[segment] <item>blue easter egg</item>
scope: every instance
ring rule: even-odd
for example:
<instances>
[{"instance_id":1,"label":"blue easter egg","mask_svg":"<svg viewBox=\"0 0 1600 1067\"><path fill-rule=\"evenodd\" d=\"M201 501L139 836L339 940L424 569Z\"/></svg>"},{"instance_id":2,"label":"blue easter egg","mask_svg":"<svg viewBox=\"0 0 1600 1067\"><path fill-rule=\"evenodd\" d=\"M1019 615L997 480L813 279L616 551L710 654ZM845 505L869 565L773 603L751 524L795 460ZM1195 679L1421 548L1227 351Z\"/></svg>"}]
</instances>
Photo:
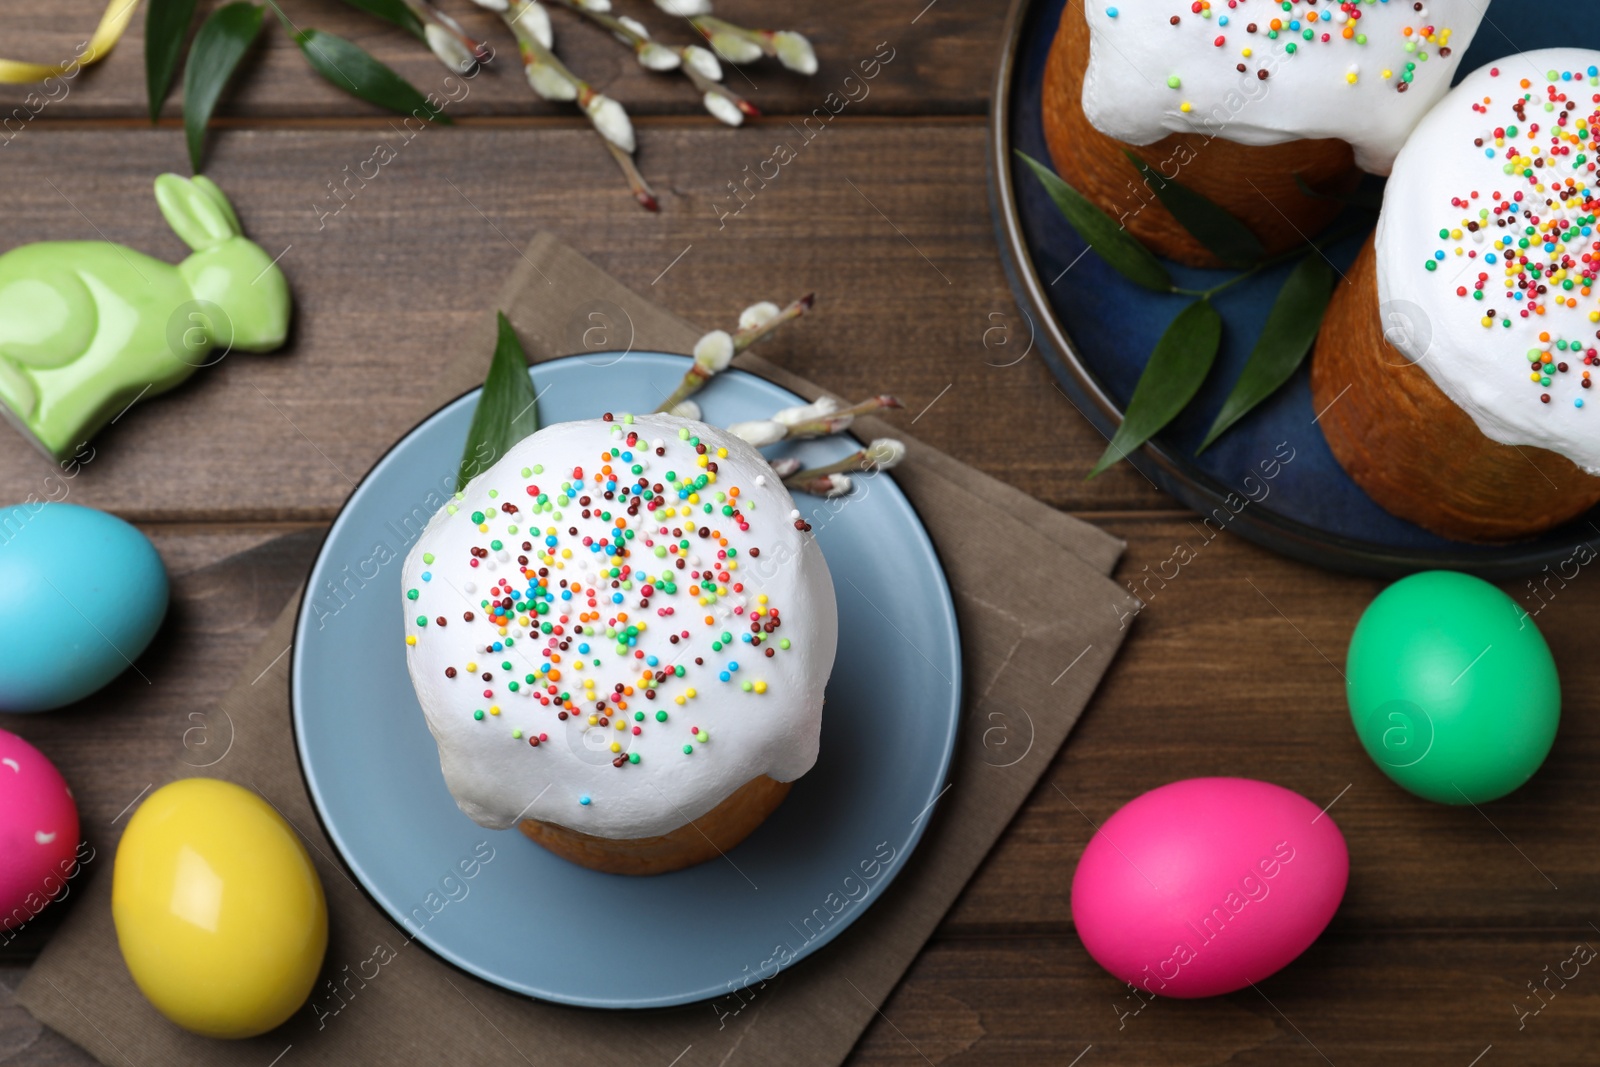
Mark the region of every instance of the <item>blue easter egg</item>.
<instances>
[{"instance_id":1,"label":"blue easter egg","mask_svg":"<svg viewBox=\"0 0 1600 1067\"><path fill-rule=\"evenodd\" d=\"M169 597L168 578L153 544L133 526L107 513L70 504L37 502L0 508L0 638L6 650L0 657L0 712L42 712L76 702L99 690L129 668L151 641L165 616Z\"/></svg>"}]
</instances>

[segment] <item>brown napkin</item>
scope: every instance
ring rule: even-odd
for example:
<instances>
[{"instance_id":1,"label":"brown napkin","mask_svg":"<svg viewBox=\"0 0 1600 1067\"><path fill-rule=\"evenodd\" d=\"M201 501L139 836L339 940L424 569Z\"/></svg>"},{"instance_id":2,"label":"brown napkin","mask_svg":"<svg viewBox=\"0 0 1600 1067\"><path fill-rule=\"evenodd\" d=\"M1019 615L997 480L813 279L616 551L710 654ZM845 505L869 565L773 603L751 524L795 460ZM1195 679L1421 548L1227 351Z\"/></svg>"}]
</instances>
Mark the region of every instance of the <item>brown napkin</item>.
<instances>
[{"instance_id":1,"label":"brown napkin","mask_svg":"<svg viewBox=\"0 0 1600 1067\"><path fill-rule=\"evenodd\" d=\"M210 772L245 785L267 797L305 836L327 892L332 934L323 979L339 983L344 1008L321 1017L308 1006L271 1034L241 1043L195 1037L166 1022L137 992L119 955L110 916L110 872L98 872L19 990L18 999L38 1018L116 1067L254 1063L263 1065L438 1063L688 1067L841 1063L1049 765L1121 643L1132 598L1107 577L1123 545L1100 530L1055 511L874 420L860 420L855 431L863 438L891 434L907 441L910 456L892 475L915 503L945 565L960 619L966 679L965 714L951 777L920 847L892 887L837 941L762 985L707 1003L650 1012L597 1012L530 1001L482 983L416 946L356 888L321 831L300 774L290 729L286 660L298 598L286 608L221 705L236 727L233 748ZM550 235L539 235L499 300L531 353L542 359L574 351L592 310L631 322L634 348L687 352L701 332L627 289ZM441 370L440 403L482 382L493 345L494 321L486 317L467 352ZM737 363L811 399L820 390L748 354ZM374 978L354 977L385 959ZM324 1010L336 1002L322 985Z\"/></svg>"}]
</instances>

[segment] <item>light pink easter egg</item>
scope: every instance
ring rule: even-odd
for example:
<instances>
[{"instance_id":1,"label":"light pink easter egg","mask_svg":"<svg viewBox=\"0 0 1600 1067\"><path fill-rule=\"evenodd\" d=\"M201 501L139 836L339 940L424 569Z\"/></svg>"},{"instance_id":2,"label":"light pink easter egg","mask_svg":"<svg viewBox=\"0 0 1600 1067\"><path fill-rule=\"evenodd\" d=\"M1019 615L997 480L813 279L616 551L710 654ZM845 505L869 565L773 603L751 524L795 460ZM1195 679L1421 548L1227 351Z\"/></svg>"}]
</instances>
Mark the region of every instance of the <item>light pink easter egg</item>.
<instances>
[{"instance_id":1,"label":"light pink easter egg","mask_svg":"<svg viewBox=\"0 0 1600 1067\"><path fill-rule=\"evenodd\" d=\"M0 930L10 930L29 921L50 902L67 894L69 881L78 871L79 820L76 805L65 780L50 761L32 745L15 735L0 729Z\"/></svg>"},{"instance_id":2,"label":"light pink easter egg","mask_svg":"<svg viewBox=\"0 0 1600 1067\"><path fill-rule=\"evenodd\" d=\"M1153 995L1183 998L1214 996L1243 988L1288 965L1316 940L1336 912L1348 883L1349 861L1346 844L1332 817L1301 795L1270 783L1240 778L1205 778L1173 782L1135 798L1109 818L1089 842L1074 875L1071 904L1077 932L1093 958L1115 976Z\"/></svg>"}]
</instances>

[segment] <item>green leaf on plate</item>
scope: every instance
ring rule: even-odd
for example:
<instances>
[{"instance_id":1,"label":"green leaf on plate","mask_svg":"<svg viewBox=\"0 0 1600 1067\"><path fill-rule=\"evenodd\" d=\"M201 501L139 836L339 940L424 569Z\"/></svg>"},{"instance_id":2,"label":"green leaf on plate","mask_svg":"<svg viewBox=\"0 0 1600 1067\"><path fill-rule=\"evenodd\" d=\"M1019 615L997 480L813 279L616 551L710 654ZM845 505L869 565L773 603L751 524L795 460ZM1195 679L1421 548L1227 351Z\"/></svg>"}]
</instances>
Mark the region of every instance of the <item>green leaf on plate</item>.
<instances>
[{"instance_id":1,"label":"green leaf on plate","mask_svg":"<svg viewBox=\"0 0 1600 1067\"><path fill-rule=\"evenodd\" d=\"M296 31L280 10L279 16L313 69L332 84L358 98L395 112L429 120L442 125L452 124L450 118L429 104L425 96L397 73L356 45L336 35L313 28Z\"/></svg>"},{"instance_id":2,"label":"green leaf on plate","mask_svg":"<svg viewBox=\"0 0 1600 1067\"><path fill-rule=\"evenodd\" d=\"M148 104L151 121L157 120L174 78L196 5L196 0L149 0L145 26L145 61Z\"/></svg>"},{"instance_id":3,"label":"green leaf on plate","mask_svg":"<svg viewBox=\"0 0 1600 1067\"><path fill-rule=\"evenodd\" d=\"M1205 450L1240 419L1284 385L1304 360L1318 334L1333 291L1335 271L1319 252L1305 257L1290 274L1280 291L1261 334L1237 382L1196 454Z\"/></svg>"},{"instance_id":4,"label":"green leaf on plate","mask_svg":"<svg viewBox=\"0 0 1600 1067\"><path fill-rule=\"evenodd\" d=\"M502 458L514 445L538 429L537 396L530 378L526 353L507 317L499 312L497 346L470 427L457 478L457 491L462 490L470 480Z\"/></svg>"},{"instance_id":5,"label":"green leaf on plate","mask_svg":"<svg viewBox=\"0 0 1600 1067\"><path fill-rule=\"evenodd\" d=\"M1139 447L1176 417L1196 394L1211 368L1220 347L1223 325L1221 317L1208 300L1203 298L1186 307L1173 321L1157 344L1128 404L1121 425L1104 453L1088 477L1094 478Z\"/></svg>"},{"instance_id":6,"label":"green leaf on plate","mask_svg":"<svg viewBox=\"0 0 1600 1067\"><path fill-rule=\"evenodd\" d=\"M406 30L420 39L425 39L425 33L421 22L402 0L345 0L349 5L390 22Z\"/></svg>"},{"instance_id":7,"label":"green leaf on plate","mask_svg":"<svg viewBox=\"0 0 1600 1067\"><path fill-rule=\"evenodd\" d=\"M1147 289L1163 293L1172 291L1172 281L1167 271L1152 253L1108 215L1044 165L1019 151L1018 155L1032 170L1044 186L1047 193L1069 223L1106 263L1129 280Z\"/></svg>"},{"instance_id":8,"label":"green leaf on plate","mask_svg":"<svg viewBox=\"0 0 1600 1067\"><path fill-rule=\"evenodd\" d=\"M1174 180L1165 178L1132 152L1124 150L1128 159L1139 171L1160 202L1182 226L1208 250L1227 266L1242 269L1250 267L1265 257L1266 251L1259 239L1242 221L1206 197Z\"/></svg>"},{"instance_id":9,"label":"green leaf on plate","mask_svg":"<svg viewBox=\"0 0 1600 1067\"><path fill-rule=\"evenodd\" d=\"M1300 192L1308 198L1332 201L1374 212L1382 211L1383 189L1371 190L1358 187L1353 193L1345 195L1331 194L1319 191L1306 182L1303 176L1297 173L1295 179Z\"/></svg>"},{"instance_id":10,"label":"green leaf on plate","mask_svg":"<svg viewBox=\"0 0 1600 1067\"><path fill-rule=\"evenodd\" d=\"M218 9L202 24L191 47L185 69L183 90L185 123L189 155L194 172L200 173L206 129L217 101L236 68L260 32L263 19L263 10L254 4L241 0Z\"/></svg>"}]
</instances>

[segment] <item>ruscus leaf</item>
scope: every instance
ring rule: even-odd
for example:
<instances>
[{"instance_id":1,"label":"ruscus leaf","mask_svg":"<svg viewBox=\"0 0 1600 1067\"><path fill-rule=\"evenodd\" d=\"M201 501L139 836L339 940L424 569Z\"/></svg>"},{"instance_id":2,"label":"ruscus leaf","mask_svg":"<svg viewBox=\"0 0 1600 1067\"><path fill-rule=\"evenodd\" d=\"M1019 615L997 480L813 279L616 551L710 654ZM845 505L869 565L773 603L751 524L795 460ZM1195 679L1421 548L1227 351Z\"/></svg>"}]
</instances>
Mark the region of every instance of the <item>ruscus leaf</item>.
<instances>
[{"instance_id":1,"label":"ruscus leaf","mask_svg":"<svg viewBox=\"0 0 1600 1067\"><path fill-rule=\"evenodd\" d=\"M1282 387L1300 366L1318 335L1325 312L1331 299L1335 277L1334 269L1318 251L1303 258L1290 274L1278 294L1262 332L1237 382L1196 454L1205 450L1240 419Z\"/></svg>"},{"instance_id":2,"label":"ruscus leaf","mask_svg":"<svg viewBox=\"0 0 1600 1067\"><path fill-rule=\"evenodd\" d=\"M442 125L452 124L450 118L430 105L423 94L398 74L356 45L336 35L312 27L292 33L306 60L328 82L358 98L395 112L429 120Z\"/></svg>"},{"instance_id":3,"label":"ruscus leaf","mask_svg":"<svg viewBox=\"0 0 1600 1067\"><path fill-rule=\"evenodd\" d=\"M218 99L240 62L259 34L263 19L263 8L244 0L218 8L202 25L196 35L185 67L183 93L187 143L193 171L200 173L206 130Z\"/></svg>"},{"instance_id":4,"label":"ruscus leaf","mask_svg":"<svg viewBox=\"0 0 1600 1067\"><path fill-rule=\"evenodd\" d=\"M1158 342L1128 404L1120 427L1088 477L1094 478L1136 449L1171 422L1193 398L1206 378L1220 348L1223 326L1222 318L1206 298L1201 298L1188 306L1175 318Z\"/></svg>"},{"instance_id":5,"label":"ruscus leaf","mask_svg":"<svg viewBox=\"0 0 1600 1067\"><path fill-rule=\"evenodd\" d=\"M1227 266L1242 269L1250 267L1265 257L1266 251L1258 237L1239 219L1203 195L1172 179L1165 178L1134 153L1125 150L1126 157L1139 171L1160 202L1180 224L1208 250Z\"/></svg>"},{"instance_id":6,"label":"ruscus leaf","mask_svg":"<svg viewBox=\"0 0 1600 1067\"><path fill-rule=\"evenodd\" d=\"M1106 263L1129 280L1147 289L1163 293L1172 291L1172 281L1167 271L1151 252L1107 214L1044 165L1019 151L1018 155L1036 175L1063 216Z\"/></svg>"},{"instance_id":7,"label":"ruscus leaf","mask_svg":"<svg viewBox=\"0 0 1600 1067\"><path fill-rule=\"evenodd\" d=\"M196 6L196 0L149 0L145 26L145 61L148 105L151 121L156 121L170 89L176 72Z\"/></svg>"},{"instance_id":8,"label":"ruscus leaf","mask_svg":"<svg viewBox=\"0 0 1600 1067\"><path fill-rule=\"evenodd\" d=\"M461 490L472 478L486 470L506 454L518 442L538 430L537 396L529 374L527 356L505 313L499 313L497 344L468 433L457 477L457 491Z\"/></svg>"}]
</instances>

